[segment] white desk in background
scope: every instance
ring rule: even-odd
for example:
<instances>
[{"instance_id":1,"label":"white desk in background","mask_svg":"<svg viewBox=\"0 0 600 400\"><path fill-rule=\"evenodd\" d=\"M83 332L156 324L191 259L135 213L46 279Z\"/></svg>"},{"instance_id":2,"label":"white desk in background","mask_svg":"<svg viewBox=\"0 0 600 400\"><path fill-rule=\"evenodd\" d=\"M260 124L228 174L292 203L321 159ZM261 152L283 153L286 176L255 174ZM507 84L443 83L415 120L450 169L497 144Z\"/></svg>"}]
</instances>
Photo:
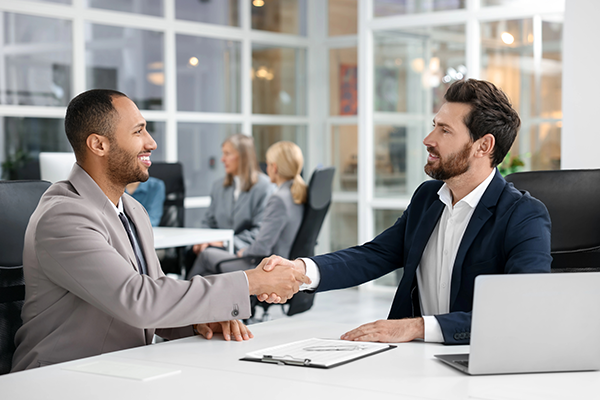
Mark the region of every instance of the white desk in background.
<instances>
[{"instance_id":1,"label":"white desk in background","mask_svg":"<svg viewBox=\"0 0 600 400\"><path fill-rule=\"evenodd\" d=\"M457 399L520 400L583 399L596 398L600 392L600 371L584 372L481 376L471 377L449 367L434 359L433 354L469 351L467 346L448 346L416 342L401 344L395 349L327 370L312 368L266 364L237 360L247 353L276 345L313 337L336 337L357 325L311 321L308 314L272 321L250 326L255 338L246 342L226 342L217 337L209 341L199 337L195 337L126 350L22 372L0 376L0 392L3 399L47 399L78 400L83 398L116 400L137 398L158 399L218 398L229 399L335 399ZM181 369L181 373L144 382L134 380L63 370L64 366L88 363L92 360L102 360L136 365L173 368Z\"/></svg>"},{"instance_id":2,"label":"white desk in background","mask_svg":"<svg viewBox=\"0 0 600 400\"><path fill-rule=\"evenodd\" d=\"M154 243L155 249L161 249L166 248L187 246L202 243L221 241L226 242L230 253L234 253L233 241L234 231L230 229L206 229L188 228L166 227L154 227Z\"/></svg>"}]
</instances>

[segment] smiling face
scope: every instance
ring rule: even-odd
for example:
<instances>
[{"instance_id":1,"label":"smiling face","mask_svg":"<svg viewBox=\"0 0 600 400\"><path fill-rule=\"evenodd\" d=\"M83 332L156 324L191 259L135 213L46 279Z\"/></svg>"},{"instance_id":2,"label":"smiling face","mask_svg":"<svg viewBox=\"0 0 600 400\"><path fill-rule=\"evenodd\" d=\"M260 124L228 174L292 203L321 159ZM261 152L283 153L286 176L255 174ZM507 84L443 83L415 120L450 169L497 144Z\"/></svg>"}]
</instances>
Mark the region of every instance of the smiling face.
<instances>
[{"instance_id":1,"label":"smiling face","mask_svg":"<svg viewBox=\"0 0 600 400\"><path fill-rule=\"evenodd\" d=\"M110 149L108 156L108 175L113 183L124 186L130 183L146 181L149 177L148 170L151 164L150 157L151 151L157 148L156 143L146 129L146 122L135 104L128 97L117 97L112 100L118 116L115 122L115 130L113 135L109 137Z\"/></svg>"},{"instance_id":2,"label":"smiling face","mask_svg":"<svg viewBox=\"0 0 600 400\"><path fill-rule=\"evenodd\" d=\"M429 153L425 167L425 172L434 179L441 180L447 180L465 173L469 170L472 155L473 143L469 131L464 122L465 118L470 111L471 107L463 103L444 103L434 119L434 127L432 131L423 141Z\"/></svg>"},{"instance_id":3,"label":"smiling face","mask_svg":"<svg viewBox=\"0 0 600 400\"><path fill-rule=\"evenodd\" d=\"M225 142L222 147L222 153L221 162L224 164L226 173L233 175L238 175L239 169L239 153L230 142Z\"/></svg>"}]
</instances>

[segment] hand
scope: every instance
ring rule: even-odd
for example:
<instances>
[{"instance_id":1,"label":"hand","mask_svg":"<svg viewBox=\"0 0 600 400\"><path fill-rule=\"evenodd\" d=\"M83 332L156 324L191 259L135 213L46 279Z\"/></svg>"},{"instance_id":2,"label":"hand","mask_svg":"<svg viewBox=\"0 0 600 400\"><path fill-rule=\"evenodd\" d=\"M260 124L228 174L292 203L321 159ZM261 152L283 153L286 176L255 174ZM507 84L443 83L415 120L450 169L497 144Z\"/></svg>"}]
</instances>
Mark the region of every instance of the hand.
<instances>
[{"instance_id":1,"label":"hand","mask_svg":"<svg viewBox=\"0 0 600 400\"><path fill-rule=\"evenodd\" d=\"M410 318L395 320L381 320L371 323L365 324L357 328L342 335L340 339L354 341L363 341L392 343L397 342L408 342L418 338L424 339L424 319L420 317L418 318Z\"/></svg>"},{"instance_id":2,"label":"hand","mask_svg":"<svg viewBox=\"0 0 600 400\"><path fill-rule=\"evenodd\" d=\"M209 245L209 243L204 243L200 244L197 244L192 247L192 251L197 255L206 249Z\"/></svg>"},{"instance_id":3,"label":"hand","mask_svg":"<svg viewBox=\"0 0 600 400\"><path fill-rule=\"evenodd\" d=\"M256 295L270 293L266 301L270 303L283 303L292 297L299 289L300 284L305 283L309 284L311 280L302 273L292 267L280 265L268 272L261 267L262 263L257 268L245 271L249 284L249 294Z\"/></svg>"},{"instance_id":4,"label":"hand","mask_svg":"<svg viewBox=\"0 0 600 400\"><path fill-rule=\"evenodd\" d=\"M269 272L273 270L277 265L280 265L294 268L296 270L304 274L306 273L306 268L305 263L301 260L296 260L292 261L288 260L276 255L271 256L263 259L257 268L261 268L265 271ZM278 296L274 293L269 294L267 293L263 293L256 296L259 301L265 301L269 303L280 302L276 300Z\"/></svg>"},{"instance_id":5,"label":"hand","mask_svg":"<svg viewBox=\"0 0 600 400\"><path fill-rule=\"evenodd\" d=\"M232 334L236 341L248 340L254 336L250 331L241 321L235 320L230 321L226 321L204 324L195 324L194 327L197 332L209 340L212 338L214 333L223 333L223 336L226 341L230 341Z\"/></svg>"},{"instance_id":6,"label":"hand","mask_svg":"<svg viewBox=\"0 0 600 400\"><path fill-rule=\"evenodd\" d=\"M244 248L242 249L238 250L237 254L236 252L237 257L242 257L244 252L246 248Z\"/></svg>"}]
</instances>

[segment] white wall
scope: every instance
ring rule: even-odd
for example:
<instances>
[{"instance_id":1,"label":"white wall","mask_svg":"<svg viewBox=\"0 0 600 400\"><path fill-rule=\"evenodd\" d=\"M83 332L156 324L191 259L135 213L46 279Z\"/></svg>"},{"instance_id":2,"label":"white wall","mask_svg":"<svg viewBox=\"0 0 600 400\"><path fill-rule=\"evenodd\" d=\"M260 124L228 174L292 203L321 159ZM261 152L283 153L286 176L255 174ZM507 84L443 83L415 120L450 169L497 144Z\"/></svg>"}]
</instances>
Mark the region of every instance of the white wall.
<instances>
[{"instance_id":1,"label":"white wall","mask_svg":"<svg viewBox=\"0 0 600 400\"><path fill-rule=\"evenodd\" d=\"M564 114L561 141L561 169L590 168L600 168L600 156L597 151L600 147L600 129L597 124L600 116L600 53L599 49L600 33L600 1L594 0L567 0L565 6L565 15L563 45L563 94L562 105Z\"/></svg>"}]
</instances>

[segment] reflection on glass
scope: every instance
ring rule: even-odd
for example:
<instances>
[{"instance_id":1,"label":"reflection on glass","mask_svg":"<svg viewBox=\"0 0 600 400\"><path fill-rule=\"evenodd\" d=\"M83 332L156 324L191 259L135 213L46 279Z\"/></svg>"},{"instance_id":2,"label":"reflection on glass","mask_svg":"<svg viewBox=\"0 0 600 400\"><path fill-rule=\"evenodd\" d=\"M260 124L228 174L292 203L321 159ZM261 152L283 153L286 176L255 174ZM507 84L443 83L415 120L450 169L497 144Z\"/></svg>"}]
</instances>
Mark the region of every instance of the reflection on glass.
<instances>
[{"instance_id":1,"label":"reflection on glass","mask_svg":"<svg viewBox=\"0 0 600 400\"><path fill-rule=\"evenodd\" d=\"M355 35L358 31L358 0L328 0L328 30L329 36L350 35Z\"/></svg>"},{"instance_id":2,"label":"reflection on glass","mask_svg":"<svg viewBox=\"0 0 600 400\"><path fill-rule=\"evenodd\" d=\"M394 225L397 220L403 214L404 210L398 210L376 209L374 213L375 235L377 235ZM393 287L397 287L403 274L403 269L398 269L374 281L378 285Z\"/></svg>"},{"instance_id":3,"label":"reflection on glass","mask_svg":"<svg viewBox=\"0 0 600 400\"><path fill-rule=\"evenodd\" d=\"M178 123L178 159L183 164L186 193L187 197L200 196L209 196L213 182L224 177L225 171L221 161L221 145L228 136L241 132L241 126L237 124L193 123Z\"/></svg>"},{"instance_id":4,"label":"reflection on glass","mask_svg":"<svg viewBox=\"0 0 600 400\"><path fill-rule=\"evenodd\" d=\"M352 48L332 49L329 52L329 71L330 93L330 115L356 115L358 106L357 95L358 72L357 47Z\"/></svg>"},{"instance_id":5,"label":"reflection on glass","mask_svg":"<svg viewBox=\"0 0 600 400\"><path fill-rule=\"evenodd\" d=\"M273 114L306 115L306 49L276 48L253 44L251 76L252 80L252 112L259 114Z\"/></svg>"},{"instance_id":6,"label":"reflection on glass","mask_svg":"<svg viewBox=\"0 0 600 400\"><path fill-rule=\"evenodd\" d=\"M305 161L308 157L307 148L307 131L306 126L296 125L254 125L252 128L252 134L254 139L255 149L259 163L266 163L266 151L271 145L279 141L290 141L298 145L301 148ZM303 178L308 181L310 174L307 175L306 170L303 173Z\"/></svg>"},{"instance_id":7,"label":"reflection on glass","mask_svg":"<svg viewBox=\"0 0 600 400\"><path fill-rule=\"evenodd\" d=\"M185 35L176 35L177 79L177 97L178 111L226 112L240 112L241 108L240 84L241 74L240 68L241 60L241 43L235 41L205 38Z\"/></svg>"},{"instance_id":8,"label":"reflection on glass","mask_svg":"<svg viewBox=\"0 0 600 400\"><path fill-rule=\"evenodd\" d=\"M330 208L330 250L335 251L347 248L358 244L358 218L357 216L358 208L356 203L343 203L333 202Z\"/></svg>"},{"instance_id":9,"label":"reflection on glass","mask_svg":"<svg viewBox=\"0 0 600 400\"><path fill-rule=\"evenodd\" d=\"M342 191L357 192L358 170L358 127L355 125L341 125L332 127L331 138L332 160L337 172L334 177L334 181L333 185L334 191Z\"/></svg>"},{"instance_id":10,"label":"reflection on glass","mask_svg":"<svg viewBox=\"0 0 600 400\"><path fill-rule=\"evenodd\" d=\"M561 132L562 122L554 123L542 123L531 127L529 139L530 145L529 151L531 155L531 170L556 170L560 169L561 153Z\"/></svg>"},{"instance_id":11,"label":"reflection on glass","mask_svg":"<svg viewBox=\"0 0 600 400\"><path fill-rule=\"evenodd\" d=\"M540 78L540 104L536 114L542 117L562 119L562 38L563 26L562 22L556 21L542 21L542 54L541 67L539 72Z\"/></svg>"},{"instance_id":12,"label":"reflection on glass","mask_svg":"<svg viewBox=\"0 0 600 400\"><path fill-rule=\"evenodd\" d=\"M156 16L163 16L163 0L142 0L144 1L136 0L86 0L85 3L87 7L117 11Z\"/></svg>"},{"instance_id":13,"label":"reflection on glass","mask_svg":"<svg viewBox=\"0 0 600 400\"><path fill-rule=\"evenodd\" d=\"M152 151L151 157L151 161L162 162L166 160L166 123L162 121L147 121L147 126L146 128L155 141L157 145L156 149Z\"/></svg>"},{"instance_id":14,"label":"reflection on glass","mask_svg":"<svg viewBox=\"0 0 600 400\"><path fill-rule=\"evenodd\" d=\"M95 88L114 89L124 93L135 102L140 109L155 109L159 110L164 108L164 66L163 33L152 31L94 24L86 24L86 45L87 89Z\"/></svg>"},{"instance_id":15,"label":"reflection on glass","mask_svg":"<svg viewBox=\"0 0 600 400\"><path fill-rule=\"evenodd\" d=\"M505 91L522 118L526 119L530 117L562 118L561 94L562 80L562 21L542 21L541 37L534 36L534 24L533 19L486 22L481 25L482 47L482 78L491 81ZM542 51L539 56L534 53L534 43L540 41Z\"/></svg>"},{"instance_id":16,"label":"reflection on glass","mask_svg":"<svg viewBox=\"0 0 600 400\"><path fill-rule=\"evenodd\" d=\"M199 22L233 26L239 26L239 0L200 1L196 0L175 0L175 13L177 19Z\"/></svg>"},{"instance_id":17,"label":"reflection on glass","mask_svg":"<svg viewBox=\"0 0 600 400\"><path fill-rule=\"evenodd\" d=\"M410 14L428 12L452 10L465 8L466 0L373 0L373 15L376 17L381 17L402 14Z\"/></svg>"},{"instance_id":18,"label":"reflection on glass","mask_svg":"<svg viewBox=\"0 0 600 400\"><path fill-rule=\"evenodd\" d=\"M465 55L465 29L464 25L417 28L403 31L380 32L375 37L375 71L374 106L376 111L420 113L429 112L437 112L443 101L443 96L451 83L465 77L467 73ZM431 91L431 101L426 95L426 91Z\"/></svg>"},{"instance_id":19,"label":"reflection on glass","mask_svg":"<svg viewBox=\"0 0 600 400\"><path fill-rule=\"evenodd\" d=\"M64 130L64 120L56 118L42 118L4 117L2 122L3 136L3 151L2 158L3 166L2 177L6 179L39 179L39 164L33 163L39 159L39 152L68 152L72 151Z\"/></svg>"},{"instance_id":20,"label":"reflection on glass","mask_svg":"<svg viewBox=\"0 0 600 400\"><path fill-rule=\"evenodd\" d=\"M70 21L57 19L10 13L4 13L4 41L2 51L4 55L5 68L4 87L0 87L0 103L16 105L52 106L66 106L71 98L72 54L72 25Z\"/></svg>"},{"instance_id":21,"label":"reflection on glass","mask_svg":"<svg viewBox=\"0 0 600 400\"><path fill-rule=\"evenodd\" d=\"M407 137L411 129L415 133L417 128L405 126L386 126L376 125L374 133L375 187L375 194L384 196L392 194L406 194L407 188L406 176L407 166Z\"/></svg>"},{"instance_id":22,"label":"reflection on glass","mask_svg":"<svg viewBox=\"0 0 600 400\"><path fill-rule=\"evenodd\" d=\"M306 36L306 32L307 0L252 0L251 11L251 25L252 29Z\"/></svg>"}]
</instances>

